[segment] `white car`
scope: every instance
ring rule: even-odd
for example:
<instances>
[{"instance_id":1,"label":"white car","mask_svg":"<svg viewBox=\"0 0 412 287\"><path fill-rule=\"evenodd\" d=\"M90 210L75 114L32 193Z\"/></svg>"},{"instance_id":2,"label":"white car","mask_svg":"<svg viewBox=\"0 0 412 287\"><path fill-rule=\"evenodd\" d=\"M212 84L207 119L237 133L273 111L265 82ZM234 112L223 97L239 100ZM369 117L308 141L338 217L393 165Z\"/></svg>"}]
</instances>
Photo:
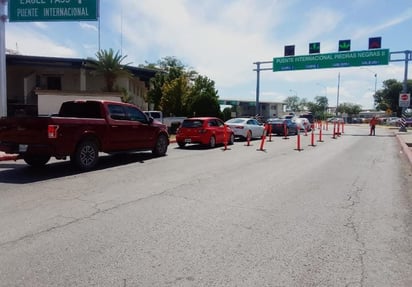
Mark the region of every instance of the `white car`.
<instances>
[{"instance_id":1,"label":"white car","mask_svg":"<svg viewBox=\"0 0 412 287\"><path fill-rule=\"evenodd\" d=\"M312 130L311 128L311 124L307 118L294 118L293 120L297 125L298 129L302 131L308 131L308 132Z\"/></svg>"},{"instance_id":2,"label":"white car","mask_svg":"<svg viewBox=\"0 0 412 287\"><path fill-rule=\"evenodd\" d=\"M241 138L244 139L261 138L265 130L264 126L257 121L256 119L252 118L233 118L229 120L224 123L231 128L234 133L235 137Z\"/></svg>"}]
</instances>

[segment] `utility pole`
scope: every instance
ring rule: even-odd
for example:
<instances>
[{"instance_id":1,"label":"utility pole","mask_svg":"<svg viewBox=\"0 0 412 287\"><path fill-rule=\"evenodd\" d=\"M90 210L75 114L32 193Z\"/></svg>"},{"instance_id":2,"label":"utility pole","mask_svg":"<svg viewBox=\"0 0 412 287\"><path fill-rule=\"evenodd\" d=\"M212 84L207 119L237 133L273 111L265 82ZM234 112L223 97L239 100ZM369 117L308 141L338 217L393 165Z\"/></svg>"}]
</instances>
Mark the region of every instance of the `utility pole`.
<instances>
[{"instance_id":1,"label":"utility pole","mask_svg":"<svg viewBox=\"0 0 412 287\"><path fill-rule=\"evenodd\" d=\"M338 117L338 111L339 101L340 85L340 73L339 71L338 76L337 92L337 96L336 111L336 117Z\"/></svg>"},{"instance_id":2,"label":"utility pole","mask_svg":"<svg viewBox=\"0 0 412 287\"><path fill-rule=\"evenodd\" d=\"M270 64L273 62L271 61L265 61L263 62L255 62L252 64L256 65L256 69L253 70L257 72L257 76L256 95L256 101L255 103L256 107L255 112L256 110L256 115L259 114L260 116L260 104L259 100L260 92L260 71L267 70L272 70L272 68L260 68L261 64Z\"/></svg>"},{"instance_id":3,"label":"utility pole","mask_svg":"<svg viewBox=\"0 0 412 287\"><path fill-rule=\"evenodd\" d=\"M7 89L6 85L7 81L6 80L6 58L5 35L5 23L7 19L6 8L7 0L0 0L0 117L4 117L7 116Z\"/></svg>"}]
</instances>

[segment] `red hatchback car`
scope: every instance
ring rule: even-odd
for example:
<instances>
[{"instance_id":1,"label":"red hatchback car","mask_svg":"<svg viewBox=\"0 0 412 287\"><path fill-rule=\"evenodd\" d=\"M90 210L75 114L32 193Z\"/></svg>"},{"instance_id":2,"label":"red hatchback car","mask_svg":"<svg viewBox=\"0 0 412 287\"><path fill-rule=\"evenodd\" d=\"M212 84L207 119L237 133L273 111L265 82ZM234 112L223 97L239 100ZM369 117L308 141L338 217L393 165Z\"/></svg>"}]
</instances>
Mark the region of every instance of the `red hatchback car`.
<instances>
[{"instance_id":1,"label":"red hatchback car","mask_svg":"<svg viewBox=\"0 0 412 287\"><path fill-rule=\"evenodd\" d=\"M191 144L195 143L208 146L211 148L215 147L218 144L224 144L226 139L228 144L234 144L234 134L232 130L227 126L226 127L223 121L218 118L214 117L192 117L184 120L181 125L177 131L176 136L176 140L178 144L181 148L187 144ZM224 136L226 131L226 137Z\"/></svg>"}]
</instances>

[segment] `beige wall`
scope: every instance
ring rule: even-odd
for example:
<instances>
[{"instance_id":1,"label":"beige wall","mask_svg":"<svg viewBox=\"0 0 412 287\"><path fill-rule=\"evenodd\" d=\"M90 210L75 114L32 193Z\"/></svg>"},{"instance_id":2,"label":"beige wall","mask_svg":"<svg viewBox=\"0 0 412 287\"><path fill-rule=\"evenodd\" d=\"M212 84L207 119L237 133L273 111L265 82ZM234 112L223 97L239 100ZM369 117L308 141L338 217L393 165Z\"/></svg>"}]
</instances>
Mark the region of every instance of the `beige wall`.
<instances>
[{"instance_id":1,"label":"beige wall","mask_svg":"<svg viewBox=\"0 0 412 287\"><path fill-rule=\"evenodd\" d=\"M62 103L66 101L81 99L100 99L117 101L121 102L121 95L118 93L90 93L92 92L86 93L74 93L54 91L42 91L40 90L36 92L38 99L38 115L46 115L57 114Z\"/></svg>"},{"instance_id":2,"label":"beige wall","mask_svg":"<svg viewBox=\"0 0 412 287\"><path fill-rule=\"evenodd\" d=\"M90 97L94 98L101 97L105 99L116 100L121 100L121 93L109 94L104 91L106 87L104 77L97 75L89 70L70 67L64 67L19 65L13 66L7 66L7 95L9 103L22 104L31 104L38 107L38 114L52 114L57 113L62 101ZM116 88L125 89L132 100L132 103L144 109L148 107L144 99L147 93L147 89L144 82L136 78L122 77L124 78L118 78L114 86ZM61 80L61 90L55 91L47 90L47 76L58 76Z\"/></svg>"}]
</instances>

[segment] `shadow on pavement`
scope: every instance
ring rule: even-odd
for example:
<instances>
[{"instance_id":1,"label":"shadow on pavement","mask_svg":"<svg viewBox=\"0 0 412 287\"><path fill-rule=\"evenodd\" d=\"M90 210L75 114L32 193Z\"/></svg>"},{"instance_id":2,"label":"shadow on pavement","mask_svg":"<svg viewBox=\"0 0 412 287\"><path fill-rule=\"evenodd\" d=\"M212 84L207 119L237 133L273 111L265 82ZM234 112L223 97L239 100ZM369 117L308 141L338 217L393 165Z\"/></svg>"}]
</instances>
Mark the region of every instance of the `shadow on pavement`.
<instances>
[{"instance_id":1,"label":"shadow on pavement","mask_svg":"<svg viewBox=\"0 0 412 287\"><path fill-rule=\"evenodd\" d=\"M69 160L61 161L55 161L47 164L41 168L33 168L26 164L21 160L14 162L0 163L0 169L0 183L7 183L24 184L59 178L79 174L86 173L88 172L83 172L77 169L71 164ZM156 157L150 153L143 153L113 154L115 155L102 155L99 157L99 161L96 167L92 170L90 172L135 163L143 163Z\"/></svg>"}]
</instances>

